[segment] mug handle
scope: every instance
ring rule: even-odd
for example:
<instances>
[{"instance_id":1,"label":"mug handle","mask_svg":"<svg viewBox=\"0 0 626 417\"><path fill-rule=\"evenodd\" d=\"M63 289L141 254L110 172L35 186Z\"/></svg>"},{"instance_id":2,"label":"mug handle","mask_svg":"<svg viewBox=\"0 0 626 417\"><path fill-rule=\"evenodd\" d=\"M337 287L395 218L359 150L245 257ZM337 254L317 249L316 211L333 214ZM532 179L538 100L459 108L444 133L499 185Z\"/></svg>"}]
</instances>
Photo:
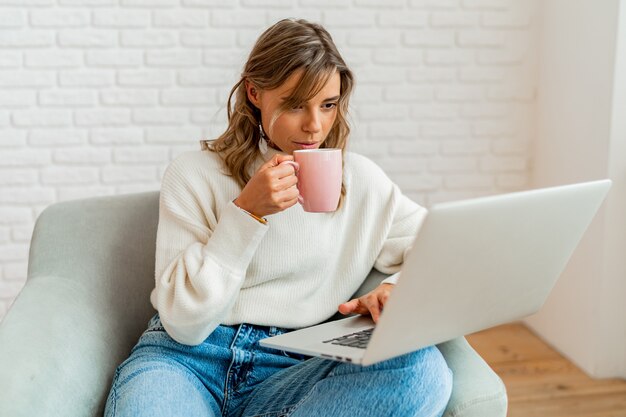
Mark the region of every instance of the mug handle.
<instances>
[{"instance_id":1,"label":"mug handle","mask_svg":"<svg viewBox=\"0 0 626 417\"><path fill-rule=\"evenodd\" d=\"M295 171L295 175L298 176L299 170L299 165L297 162L293 161L284 161L278 165L287 164L291 165L294 169ZM302 205L304 204L304 200L302 196L300 195L298 195L298 202Z\"/></svg>"}]
</instances>

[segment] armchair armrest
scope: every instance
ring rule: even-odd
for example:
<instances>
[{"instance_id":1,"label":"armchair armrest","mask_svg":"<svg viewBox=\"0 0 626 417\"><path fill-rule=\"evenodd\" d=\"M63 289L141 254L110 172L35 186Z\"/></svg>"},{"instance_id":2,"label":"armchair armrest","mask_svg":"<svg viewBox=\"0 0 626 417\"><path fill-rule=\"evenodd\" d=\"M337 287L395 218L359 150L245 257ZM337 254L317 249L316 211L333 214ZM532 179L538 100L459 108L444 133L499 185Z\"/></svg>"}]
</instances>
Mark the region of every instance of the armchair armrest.
<instances>
[{"instance_id":1,"label":"armchair armrest","mask_svg":"<svg viewBox=\"0 0 626 417\"><path fill-rule=\"evenodd\" d=\"M153 285L154 251L158 213L158 192L98 198L59 203L48 207L37 220L30 249L27 283L0 325L0 402L2 415L19 416L55 415L64 417L102 415L104 402L115 367L125 358L153 312L146 296Z\"/></svg>"},{"instance_id":2,"label":"armchair armrest","mask_svg":"<svg viewBox=\"0 0 626 417\"><path fill-rule=\"evenodd\" d=\"M453 388L451 397L443 417L506 417L508 403L505 385L499 377L468 343L464 337L460 337L437 345L453 373Z\"/></svg>"}]
</instances>

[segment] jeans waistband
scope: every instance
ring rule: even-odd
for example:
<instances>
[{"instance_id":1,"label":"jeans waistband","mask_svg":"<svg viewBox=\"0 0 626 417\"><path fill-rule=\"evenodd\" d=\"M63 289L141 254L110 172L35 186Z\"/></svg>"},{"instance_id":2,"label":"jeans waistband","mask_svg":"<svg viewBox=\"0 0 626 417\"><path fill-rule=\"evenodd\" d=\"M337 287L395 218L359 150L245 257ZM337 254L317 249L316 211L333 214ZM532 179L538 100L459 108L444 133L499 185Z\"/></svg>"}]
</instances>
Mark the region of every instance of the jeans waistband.
<instances>
[{"instance_id":1,"label":"jeans waistband","mask_svg":"<svg viewBox=\"0 0 626 417\"><path fill-rule=\"evenodd\" d=\"M249 344L254 343L261 339L286 333L294 330L295 329L284 328L275 326L259 325L247 323L239 323L241 324L227 325L220 325L219 327L226 329L230 329L234 335L239 335L235 337L245 336L246 342L245 344ZM149 329L162 328L162 324L160 318L159 313L156 313L149 322L148 327Z\"/></svg>"}]
</instances>

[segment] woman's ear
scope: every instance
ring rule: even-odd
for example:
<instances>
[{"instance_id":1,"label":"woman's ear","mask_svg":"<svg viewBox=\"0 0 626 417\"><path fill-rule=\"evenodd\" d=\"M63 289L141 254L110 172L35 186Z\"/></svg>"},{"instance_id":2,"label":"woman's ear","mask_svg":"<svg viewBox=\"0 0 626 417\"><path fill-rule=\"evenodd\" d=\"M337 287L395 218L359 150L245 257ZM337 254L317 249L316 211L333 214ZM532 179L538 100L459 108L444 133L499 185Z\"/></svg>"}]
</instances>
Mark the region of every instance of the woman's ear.
<instances>
[{"instance_id":1,"label":"woman's ear","mask_svg":"<svg viewBox=\"0 0 626 417\"><path fill-rule=\"evenodd\" d=\"M246 79L245 84L245 85L247 96L249 100L255 107L260 108L260 92L258 88L257 88L251 83L247 80Z\"/></svg>"}]
</instances>

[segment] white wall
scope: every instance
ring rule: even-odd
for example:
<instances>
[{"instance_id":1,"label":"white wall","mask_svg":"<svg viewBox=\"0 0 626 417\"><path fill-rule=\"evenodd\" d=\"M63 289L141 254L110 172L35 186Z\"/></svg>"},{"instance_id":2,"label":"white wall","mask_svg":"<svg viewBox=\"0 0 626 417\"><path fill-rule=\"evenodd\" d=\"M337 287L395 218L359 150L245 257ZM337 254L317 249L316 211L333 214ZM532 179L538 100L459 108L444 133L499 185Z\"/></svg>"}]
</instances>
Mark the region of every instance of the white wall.
<instances>
[{"instance_id":1,"label":"white wall","mask_svg":"<svg viewBox=\"0 0 626 417\"><path fill-rule=\"evenodd\" d=\"M595 356L603 359L596 363L594 373L600 375L616 375L626 378L626 304L623 299L626 294L626 256L624 256L626 245L626 1L620 0L619 5L618 18L619 26L617 31L616 60L614 76L613 106L611 124L611 143L609 151L608 174L614 181L614 189L608 201L606 212L605 236L604 271L605 282L600 291L600 310L598 320L598 334L596 338Z\"/></svg>"},{"instance_id":2,"label":"white wall","mask_svg":"<svg viewBox=\"0 0 626 417\"><path fill-rule=\"evenodd\" d=\"M217 135L224 126L226 93L235 81L253 41L265 27L283 17L303 17L323 23L330 31L358 78L353 105L354 134L351 147L377 161L409 196L423 204L515 190L528 187L529 145L534 130L535 58L535 0L33 0L1 0L0 5L0 318L25 281L29 243L35 219L46 206L62 200L158 189L165 166L181 151L198 148L198 139Z\"/></svg>"},{"instance_id":3,"label":"white wall","mask_svg":"<svg viewBox=\"0 0 626 417\"><path fill-rule=\"evenodd\" d=\"M533 329L590 374L598 377L619 376L626 377L626 310L623 299L626 294L626 270L624 256L626 242L626 125L626 6L621 0L545 0L541 6L540 52L537 105L537 135L533 148L532 187L538 187L611 177L614 182L610 195L577 249L543 309L526 321Z\"/></svg>"}]
</instances>

